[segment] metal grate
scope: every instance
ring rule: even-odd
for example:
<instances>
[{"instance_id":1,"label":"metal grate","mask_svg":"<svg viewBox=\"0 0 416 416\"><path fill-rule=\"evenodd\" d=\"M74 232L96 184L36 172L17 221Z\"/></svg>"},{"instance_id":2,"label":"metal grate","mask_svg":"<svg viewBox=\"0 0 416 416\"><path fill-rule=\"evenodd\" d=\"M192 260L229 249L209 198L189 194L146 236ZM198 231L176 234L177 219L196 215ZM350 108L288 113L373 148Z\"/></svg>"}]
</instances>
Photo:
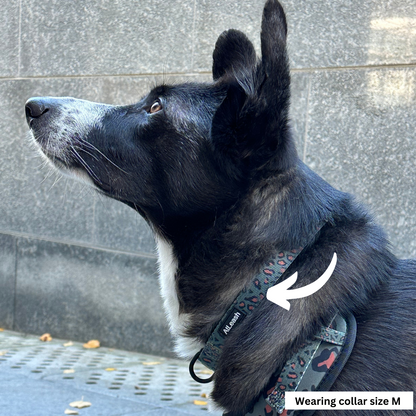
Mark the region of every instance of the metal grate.
<instances>
[{"instance_id":1,"label":"metal grate","mask_svg":"<svg viewBox=\"0 0 416 416\"><path fill-rule=\"evenodd\" d=\"M27 336L8 331L0 332L0 373L4 375L8 373L17 374L33 380L46 380L56 385L64 387L70 385L88 392L95 392L126 399L148 404L154 409L155 405L165 408L180 410L177 414L204 415L220 415L220 412L208 413L208 406L194 404L194 400L207 401L210 387L194 382L188 374L188 363L181 361L105 348L93 349L84 349L80 343L74 343L70 346L63 346L65 341L52 340L46 343L39 341L37 337ZM203 378L208 376L204 367L196 365L196 372Z\"/></svg>"}]
</instances>

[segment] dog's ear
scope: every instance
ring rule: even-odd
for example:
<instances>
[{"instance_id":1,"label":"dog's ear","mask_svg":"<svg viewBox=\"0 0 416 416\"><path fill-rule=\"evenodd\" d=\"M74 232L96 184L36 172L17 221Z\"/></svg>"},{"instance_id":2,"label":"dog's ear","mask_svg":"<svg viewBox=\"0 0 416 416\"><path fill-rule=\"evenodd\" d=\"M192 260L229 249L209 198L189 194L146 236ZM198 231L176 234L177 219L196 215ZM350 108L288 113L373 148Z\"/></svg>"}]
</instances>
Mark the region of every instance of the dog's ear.
<instances>
[{"instance_id":1,"label":"dog's ear","mask_svg":"<svg viewBox=\"0 0 416 416\"><path fill-rule=\"evenodd\" d=\"M262 53L261 68L263 79L258 93L260 101L266 104L264 111L283 123L287 120L290 97L290 75L289 62L286 47L287 25L284 11L280 3L276 0L268 0L265 5L263 13L261 36L261 49ZM274 130L283 128L283 125L273 123L269 126ZM273 135L274 131L270 130L268 134Z\"/></svg>"},{"instance_id":2,"label":"dog's ear","mask_svg":"<svg viewBox=\"0 0 416 416\"><path fill-rule=\"evenodd\" d=\"M263 13L261 39L262 61L255 67L246 66L238 71L234 71L234 77L223 77L227 88L226 97L215 114L211 131L214 144L234 156L234 160L244 163L251 171L270 170L285 170L294 164L297 158L295 149L288 124L288 115L290 96L290 74L286 46L287 25L283 8L277 0L268 0L265 5ZM223 55L222 62L230 62L227 57ZM220 74L228 70L219 70L215 74ZM221 68L227 68L226 64Z\"/></svg>"},{"instance_id":3,"label":"dog's ear","mask_svg":"<svg viewBox=\"0 0 416 416\"><path fill-rule=\"evenodd\" d=\"M253 45L246 35L238 30L231 29L222 33L217 40L213 55L213 77L214 81L219 81L219 85L224 94L224 98L213 119L211 133L214 145L223 152L229 155L233 155L235 160L241 159L241 150L239 144L244 141L240 132L242 128L242 121L241 114L248 97L254 94L254 76L257 65L257 60L255 50Z\"/></svg>"},{"instance_id":4,"label":"dog's ear","mask_svg":"<svg viewBox=\"0 0 416 416\"><path fill-rule=\"evenodd\" d=\"M261 123L264 127L263 134L263 148L281 155L273 160L275 168L281 170L286 169L293 165L297 158L296 150L290 132L289 124L290 84L290 69L286 46L287 30L287 24L284 10L278 0L267 0L263 12L261 36L261 44L262 58L259 73L262 81L258 81L257 98L258 105L256 110L257 114L257 124Z\"/></svg>"},{"instance_id":5,"label":"dog's ear","mask_svg":"<svg viewBox=\"0 0 416 416\"><path fill-rule=\"evenodd\" d=\"M265 5L263 13L261 36L262 66L267 76L273 78L279 78L283 75L285 79L289 71L288 61L286 49L287 25L285 14L282 5L276 0L268 0Z\"/></svg>"},{"instance_id":6,"label":"dog's ear","mask_svg":"<svg viewBox=\"0 0 416 416\"><path fill-rule=\"evenodd\" d=\"M218 39L213 54L213 79L215 81L227 74L231 75L236 74L242 70L246 70L255 67L256 63L256 54L253 45L246 35L238 30L231 29L223 32Z\"/></svg>"}]
</instances>

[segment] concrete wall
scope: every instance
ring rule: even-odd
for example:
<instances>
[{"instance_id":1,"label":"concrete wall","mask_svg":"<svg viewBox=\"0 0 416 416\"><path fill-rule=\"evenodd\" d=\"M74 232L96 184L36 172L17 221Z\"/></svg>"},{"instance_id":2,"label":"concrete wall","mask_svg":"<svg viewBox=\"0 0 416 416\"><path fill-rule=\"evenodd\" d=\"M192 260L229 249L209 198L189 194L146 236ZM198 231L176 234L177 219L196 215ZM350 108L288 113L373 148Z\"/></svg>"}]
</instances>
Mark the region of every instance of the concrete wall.
<instances>
[{"instance_id":1,"label":"concrete wall","mask_svg":"<svg viewBox=\"0 0 416 416\"><path fill-rule=\"evenodd\" d=\"M0 326L33 333L51 332L53 336L84 340L98 338L106 345L169 355L171 347L158 289L154 244L149 230L139 216L119 203L101 197L85 187L50 173L28 143L23 104L29 97L43 95L70 96L114 104L125 104L135 102L152 86L161 81L176 82L184 79L207 80L210 76L212 50L217 37L223 30L233 27L245 31L259 49L259 32L263 0L249 2L225 0L101 0L47 1L22 0L13 2L0 0L0 107ZM292 117L300 154L304 161L335 186L352 193L371 206L380 222L385 226L396 254L401 257L416 256L416 65L416 3L411 0L283 0L289 23L289 47L293 77Z\"/></svg>"}]
</instances>

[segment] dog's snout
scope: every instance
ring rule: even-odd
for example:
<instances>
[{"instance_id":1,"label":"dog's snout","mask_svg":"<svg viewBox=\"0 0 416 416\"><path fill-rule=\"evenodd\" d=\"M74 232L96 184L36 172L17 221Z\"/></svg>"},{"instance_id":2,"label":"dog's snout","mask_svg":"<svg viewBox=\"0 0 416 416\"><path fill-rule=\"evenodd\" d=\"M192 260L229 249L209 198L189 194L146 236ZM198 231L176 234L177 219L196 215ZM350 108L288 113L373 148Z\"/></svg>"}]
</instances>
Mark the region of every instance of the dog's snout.
<instances>
[{"instance_id":1,"label":"dog's snout","mask_svg":"<svg viewBox=\"0 0 416 416\"><path fill-rule=\"evenodd\" d=\"M49 111L49 108L46 102L40 98L32 98L27 101L25 106L26 116L27 122L29 123L31 119L39 118L40 117L48 111Z\"/></svg>"}]
</instances>

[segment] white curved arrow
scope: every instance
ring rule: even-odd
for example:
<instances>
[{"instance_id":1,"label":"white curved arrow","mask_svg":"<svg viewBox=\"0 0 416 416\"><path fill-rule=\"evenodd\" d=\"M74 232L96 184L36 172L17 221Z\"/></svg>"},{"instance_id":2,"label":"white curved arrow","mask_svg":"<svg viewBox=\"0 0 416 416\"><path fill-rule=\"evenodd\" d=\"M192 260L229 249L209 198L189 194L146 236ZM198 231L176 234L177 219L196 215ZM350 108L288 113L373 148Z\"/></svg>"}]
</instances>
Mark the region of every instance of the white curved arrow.
<instances>
[{"instance_id":1,"label":"white curved arrow","mask_svg":"<svg viewBox=\"0 0 416 416\"><path fill-rule=\"evenodd\" d=\"M324 273L318 279L306 286L290 290L289 289L296 281L298 276L298 272L296 272L286 280L268 289L266 296L268 300L278 305L287 310L290 309L289 299L294 299L303 298L311 295L321 289L329 279L331 277L337 262L337 256L335 252L330 264Z\"/></svg>"}]
</instances>

